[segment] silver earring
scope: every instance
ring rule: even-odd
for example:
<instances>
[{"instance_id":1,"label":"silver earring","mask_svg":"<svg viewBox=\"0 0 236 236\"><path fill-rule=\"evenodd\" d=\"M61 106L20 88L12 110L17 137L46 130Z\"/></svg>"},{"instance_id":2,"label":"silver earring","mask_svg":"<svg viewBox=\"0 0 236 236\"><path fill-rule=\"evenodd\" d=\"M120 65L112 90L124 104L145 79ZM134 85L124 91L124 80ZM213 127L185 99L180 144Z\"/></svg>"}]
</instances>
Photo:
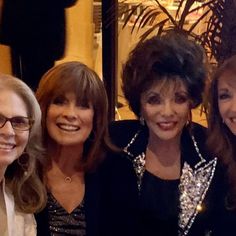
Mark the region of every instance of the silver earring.
<instances>
[{"instance_id":1,"label":"silver earring","mask_svg":"<svg viewBox=\"0 0 236 236\"><path fill-rule=\"evenodd\" d=\"M143 117L144 116L140 116L139 120L141 125L145 126L143 125L145 125L145 121Z\"/></svg>"}]
</instances>

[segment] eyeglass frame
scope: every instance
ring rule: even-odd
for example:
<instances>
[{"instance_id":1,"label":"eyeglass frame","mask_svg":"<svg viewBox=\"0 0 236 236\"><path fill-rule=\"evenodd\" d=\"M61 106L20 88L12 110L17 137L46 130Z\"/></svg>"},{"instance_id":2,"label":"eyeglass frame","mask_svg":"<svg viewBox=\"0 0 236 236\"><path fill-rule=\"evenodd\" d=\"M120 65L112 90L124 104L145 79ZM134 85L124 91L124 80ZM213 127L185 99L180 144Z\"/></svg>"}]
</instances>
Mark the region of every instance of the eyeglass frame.
<instances>
[{"instance_id":1,"label":"eyeglass frame","mask_svg":"<svg viewBox=\"0 0 236 236\"><path fill-rule=\"evenodd\" d=\"M5 122L1 125L0 123L0 129L3 128L8 121L10 122L13 129L19 131L27 131L31 129L34 123L34 119L27 117L21 116L17 116L9 118L5 116L0 114L0 118L4 118L5 120ZM29 127L25 129L21 129L20 127L20 129L15 127L13 120L17 118L21 118L29 120L28 121L28 123Z\"/></svg>"}]
</instances>

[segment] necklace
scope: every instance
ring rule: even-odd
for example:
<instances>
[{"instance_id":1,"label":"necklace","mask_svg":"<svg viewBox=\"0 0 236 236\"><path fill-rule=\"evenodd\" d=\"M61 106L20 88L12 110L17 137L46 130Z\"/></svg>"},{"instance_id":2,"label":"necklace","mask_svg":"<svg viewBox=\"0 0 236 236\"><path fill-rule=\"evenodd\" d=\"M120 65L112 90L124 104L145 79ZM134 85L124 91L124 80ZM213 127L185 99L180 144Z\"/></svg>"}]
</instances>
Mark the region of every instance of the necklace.
<instances>
[{"instance_id":1,"label":"necklace","mask_svg":"<svg viewBox=\"0 0 236 236\"><path fill-rule=\"evenodd\" d=\"M65 183L71 183L72 181L72 177L68 176L67 175L64 179Z\"/></svg>"},{"instance_id":2,"label":"necklace","mask_svg":"<svg viewBox=\"0 0 236 236\"><path fill-rule=\"evenodd\" d=\"M77 172L71 176L64 176L66 175L63 176L65 184L66 183L71 183L73 181L73 177L74 177L79 174Z\"/></svg>"},{"instance_id":3,"label":"necklace","mask_svg":"<svg viewBox=\"0 0 236 236\"><path fill-rule=\"evenodd\" d=\"M62 170L60 169L56 163L53 164L54 168L53 169L54 171L50 170L53 172L49 173L48 172L49 176L53 176L54 179L60 179L64 181L62 182L69 184L76 180L77 180L77 176L78 176L82 173L75 171L72 175L68 175L64 174Z\"/></svg>"}]
</instances>

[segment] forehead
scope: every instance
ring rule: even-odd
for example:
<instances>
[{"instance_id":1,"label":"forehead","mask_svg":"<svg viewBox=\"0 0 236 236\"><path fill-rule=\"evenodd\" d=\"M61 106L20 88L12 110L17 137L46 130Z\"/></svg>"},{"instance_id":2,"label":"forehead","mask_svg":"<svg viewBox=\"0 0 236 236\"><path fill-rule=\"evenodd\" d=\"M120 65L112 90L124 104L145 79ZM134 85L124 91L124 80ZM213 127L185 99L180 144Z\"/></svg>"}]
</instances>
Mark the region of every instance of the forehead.
<instances>
[{"instance_id":1,"label":"forehead","mask_svg":"<svg viewBox=\"0 0 236 236\"><path fill-rule=\"evenodd\" d=\"M8 115L10 116L15 115L19 115L26 116L27 112L27 107L25 102L24 101L18 94L11 90L7 89L0 89L0 112L3 113L7 113L4 115Z\"/></svg>"},{"instance_id":2,"label":"forehead","mask_svg":"<svg viewBox=\"0 0 236 236\"><path fill-rule=\"evenodd\" d=\"M73 92L75 91L67 91L62 94L58 94L51 99L51 102L53 102L53 100L59 98L65 101L73 102L85 105L94 106L94 101L90 98L87 96L83 95L79 96L78 93Z\"/></svg>"},{"instance_id":3,"label":"forehead","mask_svg":"<svg viewBox=\"0 0 236 236\"><path fill-rule=\"evenodd\" d=\"M71 89L65 90L66 89L61 89L53 93L52 98L53 99L57 97L63 97L67 99L74 99L79 101L84 100L82 101L87 101L91 100L88 98L90 97L88 93L85 92L87 91L79 90L79 91L75 89Z\"/></svg>"},{"instance_id":4,"label":"forehead","mask_svg":"<svg viewBox=\"0 0 236 236\"><path fill-rule=\"evenodd\" d=\"M218 89L228 88L232 89L236 89L236 73L229 71L228 71L224 73L219 77L218 82Z\"/></svg>"},{"instance_id":5,"label":"forehead","mask_svg":"<svg viewBox=\"0 0 236 236\"><path fill-rule=\"evenodd\" d=\"M181 79L161 79L163 80L156 81L143 93L147 93L152 92L158 93L162 95L169 94L171 93L172 94L176 92L187 92L187 88L186 86Z\"/></svg>"}]
</instances>

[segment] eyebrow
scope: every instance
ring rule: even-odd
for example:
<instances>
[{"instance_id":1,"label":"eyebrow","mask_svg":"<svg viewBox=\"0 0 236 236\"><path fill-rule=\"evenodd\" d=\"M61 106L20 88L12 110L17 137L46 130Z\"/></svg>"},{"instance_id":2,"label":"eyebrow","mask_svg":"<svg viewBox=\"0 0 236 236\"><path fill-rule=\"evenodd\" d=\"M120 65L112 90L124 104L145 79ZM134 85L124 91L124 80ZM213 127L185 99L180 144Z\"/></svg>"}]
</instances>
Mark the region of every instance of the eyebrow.
<instances>
[{"instance_id":1,"label":"eyebrow","mask_svg":"<svg viewBox=\"0 0 236 236\"><path fill-rule=\"evenodd\" d=\"M229 91L229 89L224 87L220 88L217 89L220 91Z\"/></svg>"}]
</instances>

